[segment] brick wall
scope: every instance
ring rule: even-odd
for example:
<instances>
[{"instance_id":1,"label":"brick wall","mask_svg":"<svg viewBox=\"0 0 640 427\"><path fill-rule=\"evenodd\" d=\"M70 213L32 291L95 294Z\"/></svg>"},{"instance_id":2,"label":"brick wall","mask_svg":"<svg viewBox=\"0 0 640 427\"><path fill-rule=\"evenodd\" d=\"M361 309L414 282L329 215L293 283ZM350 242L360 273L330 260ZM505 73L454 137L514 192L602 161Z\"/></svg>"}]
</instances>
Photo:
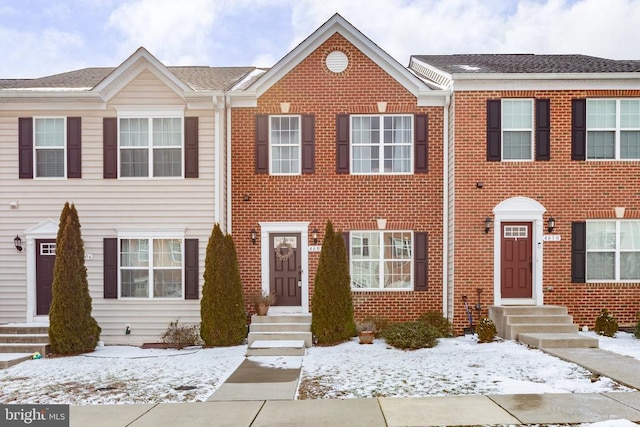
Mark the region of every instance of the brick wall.
<instances>
[{"instance_id":1,"label":"brick wall","mask_svg":"<svg viewBox=\"0 0 640 427\"><path fill-rule=\"evenodd\" d=\"M636 314L640 309L640 283L618 284L571 283L571 222L590 219L612 217L615 206L626 206L626 217L638 217L640 213L640 161L571 161L571 98L639 96L638 91L574 91L525 91L463 92L455 94L455 195L455 240L455 324L459 331L466 323L461 296L467 294L475 304L476 288L482 288L483 316L487 315L486 307L493 303L493 233L484 234L484 217L492 216L492 209L503 200L517 196L530 197L546 207L545 222L552 215L557 225L553 233L561 235L561 242L544 242L543 278L544 304L566 305L577 324L592 326L601 309L607 307L618 319L620 324L636 323ZM551 119L551 161L517 162L486 162L486 100L508 97L550 99ZM482 189L476 188L476 181L484 184Z\"/></svg>"},{"instance_id":2,"label":"brick wall","mask_svg":"<svg viewBox=\"0 0 640 427\"><path fill-rule=\"evenodd\" d=\"M259 222L310 221L309 235L313 228L318 228L320 244L327 220L331 220L336 230L375 229L375 218L387 218L387 229L396 226L429 233L429 290L422 292L405 291L354 292L354 303L357 319L376 314L395 320L413 319L428 310L442 310L442 205L443 107L416 107L416 98L387 73L337 33L319 47L259 98L257 108L233 108L232 113L232 184L233 236L237 247L245 297L261 288L261 264L260 243L252 245L248 234L253 227L260 233ZM377 113L379 101L387 102L387 113L429 113L429 172L425 174L385 176L354 176L336 173L336 113ZM255 114L281 114L280 102L290 102L290 114L315 114L315 173L298 176L273 176L255 173L254 140ZM349 67L339 75L328 71L324 64L325 55L337 49L343 50L349 58ZM309 257L310 296L320 253L310 252ZM243 194L250 194L250 201L243 201Z\"/></svg>"}]
</instances>

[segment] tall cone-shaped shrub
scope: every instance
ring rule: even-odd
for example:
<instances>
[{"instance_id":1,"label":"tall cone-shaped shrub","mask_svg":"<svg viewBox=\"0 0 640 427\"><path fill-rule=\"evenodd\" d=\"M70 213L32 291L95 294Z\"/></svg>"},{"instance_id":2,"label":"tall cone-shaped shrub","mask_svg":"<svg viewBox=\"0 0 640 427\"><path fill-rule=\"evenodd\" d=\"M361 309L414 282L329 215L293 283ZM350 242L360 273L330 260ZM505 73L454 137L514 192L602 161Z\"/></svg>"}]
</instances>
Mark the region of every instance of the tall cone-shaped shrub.
<instances>
[{"instance_id":1,"label":"tall cone-shaped shrub","mask_svg":"<svg viewBox=\"0 0 640 427\"><path fill-rule=\"evenodd\" d=\"M54 266L54 276L52 286L52 300L49 313L49 341L52 352L59 354L74 354L88 352L94 350L99 339L101 329L95 319L91 316L92 302L89 292L86 268L84 264L84 248L80 230L80 224L76 208L67 202L61 214L58 235L56 241L56 258Z\"/></svg>"},{"instance_id":2,"label":"tall cone-shaped shrub","mask_svg":"<svg viewBox=\"0 0 640 427\"><path fill-rule=\"evenodd\" d=\"M236 251L232 236L223 234L218 223L214 227L208 243L205 264L204 281L201 304L201 326L200 331L201 337L207 346L228 346L242 344L246 336L246 318L242 292L242 287Z\"/></svg>"},{"instance_id":3,"label":"tall cone-shaped shrub","mask_svg":"<svg viewBox=\"0 0 640 427\"><path fill-rule=\"evenodd\" d=\"M312 317L311 330L320 344L335 344L349 339L356 334L347 254L342 236L334 231L332 224L329 220L325 230L324 238L314 285L314 291L312 299Z\"/></svg>"}]
</instances>

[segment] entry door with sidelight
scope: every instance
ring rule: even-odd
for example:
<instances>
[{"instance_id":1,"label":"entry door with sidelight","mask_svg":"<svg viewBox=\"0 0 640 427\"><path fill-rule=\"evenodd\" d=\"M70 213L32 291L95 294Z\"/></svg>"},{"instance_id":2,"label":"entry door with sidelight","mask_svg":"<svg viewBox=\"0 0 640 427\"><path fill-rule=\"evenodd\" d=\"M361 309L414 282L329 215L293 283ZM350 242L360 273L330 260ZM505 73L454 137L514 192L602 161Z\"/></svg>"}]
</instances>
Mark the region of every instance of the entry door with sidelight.
<instances>
[{"instance_id":1,"label":"entry door with sidelight","mask_svg":"<svg viewBox=\"0 0 640 427\"><path fill-rule=\"evenodd\" d=\"M270 249L270 292L276 293L276 299L275 306L301 306L302 283L301 282L302 275L301 264L301 233L273 233L269 235Z\"/></svg>"},{"instance_id":2,"label":"entry door with sidelight","mask_svg":"<svg viewBox=\"0 0 640 427\"><path fill-rule=\"evenodd\" d=\"M532 298L532 223L510 222L503 222L501 228L501 298Z\"/></svg>"},{"instance_id":3,"label":"entry door with sidelight","mask_svg":"<svg viewBox=\"0 0 640 427\"><path fill-rule=\"evenodd\" d=\"M52 290L53 274L56 255L56 239L36 239L36 315L48 315L52 297Z\"/></svg>"}]
</instances>

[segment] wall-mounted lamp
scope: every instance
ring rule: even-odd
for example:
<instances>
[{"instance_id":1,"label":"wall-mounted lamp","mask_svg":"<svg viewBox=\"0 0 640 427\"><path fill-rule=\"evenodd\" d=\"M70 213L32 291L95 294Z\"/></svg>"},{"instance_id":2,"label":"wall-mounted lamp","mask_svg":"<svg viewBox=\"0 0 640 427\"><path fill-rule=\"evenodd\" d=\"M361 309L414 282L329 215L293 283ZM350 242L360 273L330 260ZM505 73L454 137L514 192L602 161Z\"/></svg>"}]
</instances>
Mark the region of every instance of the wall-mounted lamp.
<instances>
[{"instance_id":1,"label":"wall-mounted lamp","mask_svg":"<svg viewBox=\"0 0 640 427\"><path fill-rule=\"evenodd\" d=\"M550 217L547 222L547 229L549 233L552 233L555 228L555 219L552 217Z\"/></svg>"},{"instance_id":2,"label":"wall-mounted lamp","mask_svg":"<svg viewBox=\"0 0 640 427\"><path fill-rule=\"evenodd\" d=\"M255 228L252 228L250 232L250 237L253 245L257 244L256 243L256 232Z\"/></svg>"},{"instance_id":3,"label":"wall-mounted lamp","mask_svg":"<svg viewBox=\"0 0 640 427\"><path fill-rule=\"evenodd\" d=\"M14 245L18 252L22 252L23 248L22 245L22 241L18 234L13 240L14 241Z\"/></svg>"},{"instance_id":4,"label":"wall-mounted lamp","mask_svg":"<svg viewBox=\"0 0 640 427\"><path fill-rule=\"evenodd\" d=\"M484 221L485 230L484 228L485 233L488 233L491 227L492 221L491 217L486 217Z\"/></svg>"},{"instance_id":5,"label":"wall-mounted lamp","mask_svg":"<svg viewBox=\"0 0 640 427\"><path fill-rule=\"evenodd\" d=\"M314 244L315 245L317 245L318 241L318 232L317 228L313 227L315 228L312 231L312 236Z\"/></svg>"}]
</instances>

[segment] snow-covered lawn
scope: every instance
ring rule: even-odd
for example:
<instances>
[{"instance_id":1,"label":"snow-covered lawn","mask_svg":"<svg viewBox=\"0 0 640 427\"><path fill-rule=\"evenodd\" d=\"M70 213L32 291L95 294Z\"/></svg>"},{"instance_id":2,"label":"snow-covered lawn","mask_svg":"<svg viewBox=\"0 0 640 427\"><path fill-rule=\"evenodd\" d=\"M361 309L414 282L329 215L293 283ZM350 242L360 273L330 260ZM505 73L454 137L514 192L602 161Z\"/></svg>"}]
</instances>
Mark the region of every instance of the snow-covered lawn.
<instances>
[{"instance_id":1,"label":"snow-covered lawn","mask_svg":"<svg viewBox=\"0 0 640 427\"><path fill-rule=\"evenodd\" d=\"M440 339L436 348L413 351L404 351L388 347L381 339L370 345L359 345L356 340L336 346L310 348L303 360L299 398L453 395L480 394L626 391L630 390L606 378L593 379L588 371L512 341L478 344L472 336ZM209 349L162 350L120 346L106 346L83 356L48 358L28 361L0 371L0 403L53 403L88 404L178 402L205 401L242 361L246 351L246 346ZM640 341L625 333L619 333L615 339L599 337L601 348L640 359Z\"/></svg>"}]
</instances>

